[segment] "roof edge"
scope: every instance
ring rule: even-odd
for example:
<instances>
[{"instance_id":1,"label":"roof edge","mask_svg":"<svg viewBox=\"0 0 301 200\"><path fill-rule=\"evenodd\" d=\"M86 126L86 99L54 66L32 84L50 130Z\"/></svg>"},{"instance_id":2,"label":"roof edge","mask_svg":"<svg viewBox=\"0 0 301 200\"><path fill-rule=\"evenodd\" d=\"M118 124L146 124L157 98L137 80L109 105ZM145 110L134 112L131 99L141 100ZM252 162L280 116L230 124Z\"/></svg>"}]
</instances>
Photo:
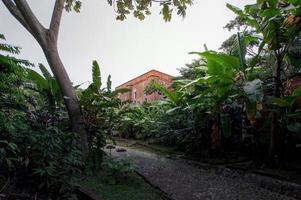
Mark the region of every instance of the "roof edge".
<instances>
[{"instance_id":1,"label":"roof edge","mask_svg":"<svg viewBox=\"0 0 301 200\"><path fill-rule=\"evenodd\" d=\"M158 73L163 74L172 78L174 78L174 76L168 74L154 69L151 70L146 72L141 75L138 76L133 78L128 81L117 86L114 88L119 88L124 85L125 85L130 82L140 77L144 76L149 73L153 72L157 72Z\"/></svg>"}]
</instances>

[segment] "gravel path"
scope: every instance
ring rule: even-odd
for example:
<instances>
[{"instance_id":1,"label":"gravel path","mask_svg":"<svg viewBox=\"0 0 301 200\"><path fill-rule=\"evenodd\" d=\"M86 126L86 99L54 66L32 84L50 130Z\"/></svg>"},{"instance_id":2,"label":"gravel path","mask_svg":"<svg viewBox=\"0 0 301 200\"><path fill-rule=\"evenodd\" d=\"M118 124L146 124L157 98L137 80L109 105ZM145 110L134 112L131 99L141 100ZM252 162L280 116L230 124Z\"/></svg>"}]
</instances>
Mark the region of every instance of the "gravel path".
<instances>
[{"instance_id":1,"label":"gravel path","mask_svg":"<svg viewBox=\"0 0 301 200\"><path fill-rule=\"evenodd\" d=\"M270 188L258 187L263 184L262 180L259 181L250 174L244 174L228 169L223 169L197 166L190 161L179 159L171 159L152 153L126 148L127 152L120 152L112 151L112 156L128 156L132 158L137 172L144 176L150 183L159 188L170 196L174 200L287 200L300 199L301 197L296 196L295 198L278 194L282 192L277 190L277 181L274 188Z\"/></svg>"}]
</instances>

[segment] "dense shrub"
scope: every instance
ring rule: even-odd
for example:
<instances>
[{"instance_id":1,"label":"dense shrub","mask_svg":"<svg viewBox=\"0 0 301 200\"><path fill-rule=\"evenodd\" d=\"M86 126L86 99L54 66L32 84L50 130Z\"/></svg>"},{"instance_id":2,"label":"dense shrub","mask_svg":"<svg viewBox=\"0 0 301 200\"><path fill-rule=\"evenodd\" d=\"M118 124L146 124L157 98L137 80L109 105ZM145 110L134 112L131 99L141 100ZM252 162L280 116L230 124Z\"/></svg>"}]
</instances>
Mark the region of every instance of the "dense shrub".
<instances>
[{"instance_id":1,"label":"dense shrub","mask_svg":"<svg viewBox=\"0 0 301 200\"><path fill-rule=\"evenodd\" d=\"M61 109L60 114L50 113L36 102L43 102L38 98L43 98L38 92L26 89L26 85L30 80L27 79L28 72L24 66L32 66L29 62L17 59L13 57L2 55L0 51L0 147L0 188L1 194L10 199L21 198L28 198L36 195L39 197L47 199L57 199L61 198L65 199L75 196L69 181L73 173L79 172L82 166L81 157L81 153L78 148L76 136L68 131L66 124L64 108ZM19 53L19 48L4 44L0 44L0 50L11 53ZM1 34L0 38L5 39Z\"/></svg>"}]
</instances>

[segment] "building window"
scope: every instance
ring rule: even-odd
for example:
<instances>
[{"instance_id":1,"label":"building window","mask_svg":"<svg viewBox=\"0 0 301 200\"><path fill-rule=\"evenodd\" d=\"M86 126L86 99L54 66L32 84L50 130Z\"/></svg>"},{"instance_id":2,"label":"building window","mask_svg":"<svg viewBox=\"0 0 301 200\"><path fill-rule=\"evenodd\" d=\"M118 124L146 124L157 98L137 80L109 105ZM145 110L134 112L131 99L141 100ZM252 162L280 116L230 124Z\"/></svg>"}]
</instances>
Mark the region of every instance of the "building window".
<instances>
[{"instance_id":1,"label":"building window","mask_svg":"<svg viewBox=\"0 0 301 200\"><path fill-rule=\"evenodd\" d=\"M135 88L133 91L133 98L135 101L137 97L137 93Z\"/></svg>"}]
</instances>

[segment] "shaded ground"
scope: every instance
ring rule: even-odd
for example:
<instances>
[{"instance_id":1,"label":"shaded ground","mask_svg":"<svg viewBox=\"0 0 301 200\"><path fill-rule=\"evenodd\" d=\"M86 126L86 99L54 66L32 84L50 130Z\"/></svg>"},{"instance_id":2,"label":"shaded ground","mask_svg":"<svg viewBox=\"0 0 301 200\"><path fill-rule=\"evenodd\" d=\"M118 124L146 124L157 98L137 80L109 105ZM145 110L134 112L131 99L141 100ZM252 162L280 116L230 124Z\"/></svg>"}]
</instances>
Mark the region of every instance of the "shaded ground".
<instances>
[{"instance_id":1,"label":"shaded ground","mask_svg":"<svg viewBox=\"0 0 301 200\"><path fill-rule=\"evenodd\" d=\"M245 173L220 167L213 167L206 165L201 165L195 162L182 159L170 159L166 156L135 149L127 148L127 152L116 152L116 149L112 151L112 156L128 156L132 158L137 172L144 176L150 183L159 188L170 196L171 199L178 200L262 200L286 200L301 199L301 187L293 184L266 177L262 177L257 175Z\"/></svg>"},{"instance_id":2,"label":"shaded ground","mask_svg":"<svg viewBox=\"0 0 301 200\"><path fill-rule=\"evenodd\" d=\"M232 153L228 152L224 155L216 157L208 156L210 157L196 155L186 154L180 151L177 151L174 147L170 146L165 146L157 144L150 144L146 141L140 140L133 140L127 139L115 138L117 145L139 150L150 152L164 156L174 159L181 158L186 160L197 161L197 163L204 163L208 164L212 166L223 166L229 168L267 176L285 181L292 182L301 185L301 163L296 162L294 163L287 163L280 168L270 168L265 165L259 168L254 165L252 158L241 155L236 152Z\"/></svg>"},{"instance_id":3,"label":"shaded ground","mask_svg":"<svg viewBox=\"0 0 301 200\"><path fill-rule=\"evenodd\" d=\"M91 197L96 200L166 200L165 195L160 191L156 189L149 184L141 177L135 173L132 173L125 179L116 184L109 184L105 179L104 175L100 174L96 176L86 177L79 177L74 180L77 184L84 188L85 193L92 194ZM100 193L102 197L98 197Z\"/></svg>"}]
</instances>

